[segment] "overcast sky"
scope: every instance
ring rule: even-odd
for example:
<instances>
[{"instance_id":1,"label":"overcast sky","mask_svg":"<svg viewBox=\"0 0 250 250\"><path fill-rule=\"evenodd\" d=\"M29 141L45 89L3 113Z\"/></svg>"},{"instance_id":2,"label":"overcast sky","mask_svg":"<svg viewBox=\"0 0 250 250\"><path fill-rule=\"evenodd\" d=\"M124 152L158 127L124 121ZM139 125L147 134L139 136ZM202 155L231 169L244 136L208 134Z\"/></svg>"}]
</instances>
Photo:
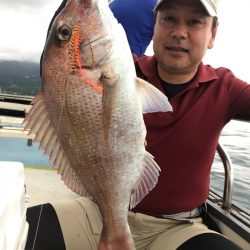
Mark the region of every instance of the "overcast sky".
<instances>
[{"instance_id":1,"label":"overcast sky","mask_svg":"<svg viewBox=\"0 0 250 250\"><path fill-rule=\"evenodd\" d=\"M61 0L0 0L0 19L2 34L0 40L0 59L9 59L20 60L39 61L40 55L43 49L48 25L54 13L61 2Z\"/></svg>"},{"instance_id":2,"label":"overcast sky","mask_svg":"<svg viewBox=\"0 0 250 250\"><path fill-rule=\"evenodd\" d=\"M0 51L0 59L26 60L38 62L44 45L48 25L54 13L62 0L0 0L0 20L1 26ZM208 52L205 58L205 62L210 64L216 67L223 66L230 68L237 76L250 83L249 57L250 59L250 19L249 15L250 5L250 0L239 0L235 1L227 0L219 0L219 19L220 25L214 48Z\"/></svg>"}]
</instances>

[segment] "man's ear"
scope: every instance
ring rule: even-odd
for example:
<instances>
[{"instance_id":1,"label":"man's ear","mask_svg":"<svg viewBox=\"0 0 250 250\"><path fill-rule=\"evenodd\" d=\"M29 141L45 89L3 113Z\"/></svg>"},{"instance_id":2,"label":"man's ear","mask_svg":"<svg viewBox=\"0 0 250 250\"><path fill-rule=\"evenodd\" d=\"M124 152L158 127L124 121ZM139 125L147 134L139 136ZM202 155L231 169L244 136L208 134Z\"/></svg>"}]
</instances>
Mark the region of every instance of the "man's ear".
<instances>
[{"instance_id":1,"label":"man's ear","mask_svg":"<svg viewBox=\"0 0 250 250\"><path fill-rule=\"evenodd\" d=\"M211 33L212 33L211 36L208 46L208 49L212 49L214 46L214 42L216 37L218 26L217 24L214 28L213 26Z\"/></svg>"}]
</instances>

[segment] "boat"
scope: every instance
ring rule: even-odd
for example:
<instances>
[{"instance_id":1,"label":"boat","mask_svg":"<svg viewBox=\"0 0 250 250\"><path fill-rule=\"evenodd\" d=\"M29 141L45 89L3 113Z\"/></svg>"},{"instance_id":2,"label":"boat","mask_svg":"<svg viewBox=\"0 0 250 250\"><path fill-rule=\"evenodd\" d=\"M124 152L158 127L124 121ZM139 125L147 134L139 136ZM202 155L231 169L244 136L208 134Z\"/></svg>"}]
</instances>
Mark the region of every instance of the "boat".
<instances>
[{"instance_id":1,"label":"boat","mask_svg":"<svg viewBox=\"0 0 250 250\"><path fill-rule=\"evenodd\" d=\"M206 202L207 210L208 214L212 219L217 230L237 244L244 250L250 250L250 211L235 202L232 198L232 194L234 181L233 174L233 167L230 157L223 146L219 143L217 147L217 151L221 161L222 168L224 168L224 191L222 196L216 190L211 187L209 197ZM29 206L51 202L59 199L75 199L79 196L66 188L59 176L51 167L39 166L24 166L25 182L25 195L22 200L26 205L24 213L28 207L27 194L29 198ZM0 94L0 137L13 138L21 138L27 141L27 144L32 147L34 136L24 132L21 125L25 115L30 108L33 96L25 96L4 94ZM24 221L20 230L23 230L20 237L20 231L18 234L19 243L15 243L15 249L25 249L25 241L27 238L27 226ZM9 166L17 164L20 169L20 163L6 162L0 162L0 169L2 165ZM1 226L0 228L0 242L1 240ZM4 248L0 250L13 250ZM0 219L1 217L1 205L0 207Z\"/></svg>"}]
</instances>

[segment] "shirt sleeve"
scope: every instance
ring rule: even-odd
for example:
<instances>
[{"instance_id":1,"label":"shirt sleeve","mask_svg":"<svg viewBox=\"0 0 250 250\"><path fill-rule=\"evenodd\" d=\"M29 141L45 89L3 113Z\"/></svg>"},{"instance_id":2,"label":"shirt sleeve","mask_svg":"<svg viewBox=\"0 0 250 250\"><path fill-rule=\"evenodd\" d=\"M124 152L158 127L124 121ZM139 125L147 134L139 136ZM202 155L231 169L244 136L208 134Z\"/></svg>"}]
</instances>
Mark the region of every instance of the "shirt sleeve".
<instances>
[{"instance_id":1,"label":"shirt sleeve","mask_svg":"<svg viewBox=\"0 0 250 250\"><path fill-rule=\"evenodd\" d=\"M228 71L225 76L224 80L226 83L226 94L228 97L229 113L230 119L234 119L246 121L250 121L250 84L247 83L243 81L238 78L230 71Z\"/></svg>"},{"instance_id":2,"label":"shirt sleeve","mask_svg":"<svg viewBox=\"0 0 250 250\"><path fill-rule=\"evenodd\" d=\"M138 56L144 55L147 48L152 39L154 26L154 17L153 10L156 4L157 0L113 0L109 5L114 15L118 21L123 27L126 33L130 47L132 52Z\"/></svg>"}]
</instances>

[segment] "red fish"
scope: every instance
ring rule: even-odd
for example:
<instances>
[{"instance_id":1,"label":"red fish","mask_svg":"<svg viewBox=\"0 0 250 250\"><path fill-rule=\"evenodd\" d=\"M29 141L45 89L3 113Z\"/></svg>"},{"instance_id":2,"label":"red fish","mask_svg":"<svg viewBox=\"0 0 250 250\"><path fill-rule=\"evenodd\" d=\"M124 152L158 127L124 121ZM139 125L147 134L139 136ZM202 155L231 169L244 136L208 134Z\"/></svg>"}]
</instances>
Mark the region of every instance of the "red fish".
<instances>
[{"instance_id":1,"label":"red fish","mask_svg":"<svg viewBox=\"0 0 250 250\"><path fill-rule=\"evenodd\" d=\"M146 131L143 119L143 113L150 112L165 112L170 111L171 107L165 95L148 83L137 78L132 57L125 33L114 17L108 6L108 2L104 0L68 0L67 4L54 21L45 46L42 64L42 90L34 100L33 106L25 120L26 128L36 135L35 140L39 141L46 154L50 155L50 159L58 170L67 186L77 193L84 196L90 196L98 203L103 219L103 227L98 249L120 250L131 250L135 248L127 220L128 208L136 205L156 185L160 169L150 154L146 151L144 146Z\"/></svg>"}]
</instances>

